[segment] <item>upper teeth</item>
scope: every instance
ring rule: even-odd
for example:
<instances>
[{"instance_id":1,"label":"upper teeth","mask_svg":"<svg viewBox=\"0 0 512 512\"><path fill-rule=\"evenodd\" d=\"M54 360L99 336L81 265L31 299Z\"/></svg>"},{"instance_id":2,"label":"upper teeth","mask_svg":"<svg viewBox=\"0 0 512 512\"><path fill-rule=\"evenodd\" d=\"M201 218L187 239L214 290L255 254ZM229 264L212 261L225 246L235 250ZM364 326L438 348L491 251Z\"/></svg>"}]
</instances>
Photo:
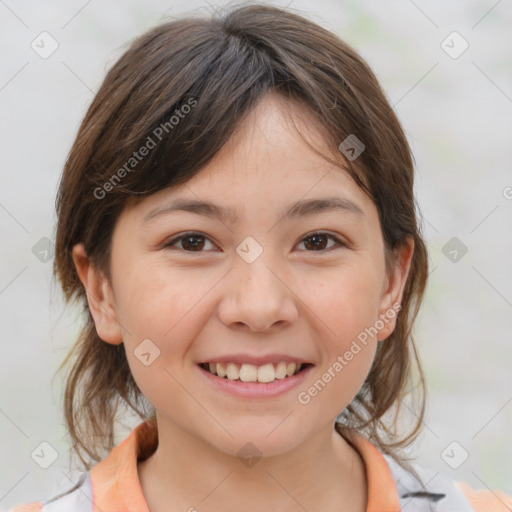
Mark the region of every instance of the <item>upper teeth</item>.
<instances>
[{"instance_id":1,"label":"upper teeth","mask_svg":"<svg viewBox=\"0 0 512 512\"><path fill-rule=\"evenodd\" d=\"M275 366L271 363L265 364L261 366L257 366L250 364L246 364L238 365L234 363L229 363L225 364L219 363L208 363L209 370L212 374L216 374L220 377L226 377L230 380L240 380L244 382L259 382L266 383L274 381L276 379L281 379L292 376L300 368L302 364L293 362L289 363L285 362L280 362Z\"/></svg>"}]
</instances>

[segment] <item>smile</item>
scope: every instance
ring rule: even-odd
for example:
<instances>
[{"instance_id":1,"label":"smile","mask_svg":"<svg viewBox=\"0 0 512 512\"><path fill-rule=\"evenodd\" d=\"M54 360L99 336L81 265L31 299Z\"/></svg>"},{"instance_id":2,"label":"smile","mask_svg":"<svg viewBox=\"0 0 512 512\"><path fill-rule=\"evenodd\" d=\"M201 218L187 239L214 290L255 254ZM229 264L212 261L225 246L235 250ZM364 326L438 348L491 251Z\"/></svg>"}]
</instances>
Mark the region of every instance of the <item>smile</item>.
<instances>
[{"instance_id":1,"label":"smile","mask_svg":"<svg viewBox=\"0 0 512 512\"><path fill-rule=\"evenodd\" d=\"M215 389L221 392L238 398L249 399L262 399L275 398L285 394L302 384L314 366L310 363L302 364L283 362L279 363L268 363L258 366L250 364L220 363L201 363L196 366L207 383Z\"/></svg>"},{"instance_id":2,"label":"smile","mask_svg":"<svg viewBox=\"0 0 512 512\"><path fill-rule=\"evenodd\" d=\"M232 363L205 363L199 364L202 368L219 377L234 381L250 382L269 383L278 380L285 379L297 374L307 366L307 364L283 361L276 364L269 363L259 366L247 363L240 364Z\"/></svg>"}]
</instances>

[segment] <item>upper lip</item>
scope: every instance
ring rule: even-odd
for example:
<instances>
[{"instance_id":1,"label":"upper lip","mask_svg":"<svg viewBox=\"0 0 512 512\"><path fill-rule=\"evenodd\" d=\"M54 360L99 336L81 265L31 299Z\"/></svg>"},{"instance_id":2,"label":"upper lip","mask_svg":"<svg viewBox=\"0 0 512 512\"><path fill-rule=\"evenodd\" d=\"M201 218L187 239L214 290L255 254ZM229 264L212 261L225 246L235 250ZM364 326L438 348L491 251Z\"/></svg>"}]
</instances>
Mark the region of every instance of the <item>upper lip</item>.
<instances>
[{"instance_id":1,"label":"upper lip","mask_svg":"<svg viewBox=\"0 0 512 512\"><path fill-rule=\"evenodd\" d=\"M233 363L242 365L243 364L252 364L256 366L261 366L265 364L276 364L280 362L293 362L301 364L307 364L311 362L300 357L274 353L261 356L255 356L247 354L234 354L209 358L204 359L201 363Z\"/></svg>"}]
</instances>

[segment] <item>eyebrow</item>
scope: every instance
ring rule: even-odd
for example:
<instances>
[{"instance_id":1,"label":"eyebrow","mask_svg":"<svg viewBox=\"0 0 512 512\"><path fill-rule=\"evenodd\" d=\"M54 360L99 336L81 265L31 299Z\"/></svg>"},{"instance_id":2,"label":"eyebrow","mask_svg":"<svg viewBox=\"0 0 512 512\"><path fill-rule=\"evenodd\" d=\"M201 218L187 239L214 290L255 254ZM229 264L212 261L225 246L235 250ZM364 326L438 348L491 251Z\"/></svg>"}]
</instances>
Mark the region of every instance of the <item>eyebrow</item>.
<instances>
[{"instance_id":1,"label":"eyebrow","mask_svg":"<svg viewBox=\"0 0 512 512\"><path fill-rule=\"evenodd\" d=\"M160 216L182 211L193 213L207 217L219 219L224 223L229 223L233 224L237 222L239 218L238 212L234 209L221 206L210 202L186 199L176 199L163 206L154 209L144 216L142 224L146 224ZM335 197L328 197L296 201L280 212L281 214L280 218L288 219L308 216L316 214L331 212L346 213L350 213L362 219L366 217L361 207L347 198Z\"/></svg>"}]
</instances>

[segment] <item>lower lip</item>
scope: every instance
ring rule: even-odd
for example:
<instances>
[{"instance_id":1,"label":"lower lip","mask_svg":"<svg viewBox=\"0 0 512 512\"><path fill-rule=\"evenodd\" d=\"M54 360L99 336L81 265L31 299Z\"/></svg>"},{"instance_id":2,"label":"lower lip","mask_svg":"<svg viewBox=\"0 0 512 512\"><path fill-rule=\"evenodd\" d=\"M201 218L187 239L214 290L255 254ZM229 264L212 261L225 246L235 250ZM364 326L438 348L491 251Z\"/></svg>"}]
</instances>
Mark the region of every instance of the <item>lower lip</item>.
<instances>
[{"instance_id":1,"label":"lower lip","mask_svg":"<svg viewBox=\"0 0 512 512\"><path fill-rule=\"evenodd\" d=\"M313 365L309 365L304 369L295 375L282 379L277 379L269 383L263 383L234 381L214 375L198 365L197 366L201 373L208 381L219 389L227 393L237 397L248 398L267 398L276 397L284 394L302 383L313 367Z\"/></svg>"}]
</instances>

